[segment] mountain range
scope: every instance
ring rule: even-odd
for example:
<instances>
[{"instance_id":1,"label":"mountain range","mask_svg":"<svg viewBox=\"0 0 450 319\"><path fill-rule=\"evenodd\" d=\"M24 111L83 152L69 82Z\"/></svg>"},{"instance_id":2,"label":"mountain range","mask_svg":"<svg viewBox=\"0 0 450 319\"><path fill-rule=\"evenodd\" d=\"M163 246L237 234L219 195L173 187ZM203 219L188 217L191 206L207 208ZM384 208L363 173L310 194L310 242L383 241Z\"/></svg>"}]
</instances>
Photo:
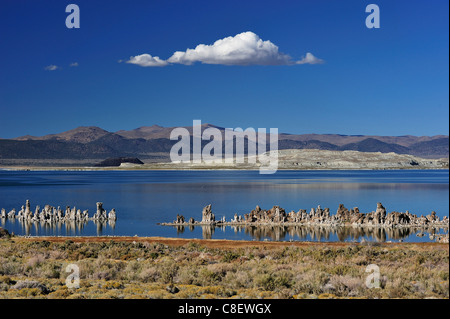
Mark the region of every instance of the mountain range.
<instances>
[{"instance_id":1,"label":"mountain range","mask_svg":"<svg viewBox=\"0 0 450 319\"><path fill-rule=\"evenodd\" d=\"M115 132L110 132L96 126L84 126L60 133L36 137L28 135L10 139L0 139L0 165L6 159L31 159L52 160L61 159L84 160L90 159L95 160L111 157L137 157L148 162L163 161L168 161L171 148L177 141L170 140L170 134L174 127L164 127L156 125L129 130L122 130ZM350 135L328 134L295 134L279 133L279 149L355 150L362 152L373 152L405 154L413 155L425 158L445 158L449 156L449 136L445 135L427 136L413 136L409 135L401 136ZM202 130L211 127L217 128L223 132L224 128L208 124L202 124ZM186 127L191 133L193 127ZM202 143L207 144L209 140Z\"/></svg>"}]
</instances>

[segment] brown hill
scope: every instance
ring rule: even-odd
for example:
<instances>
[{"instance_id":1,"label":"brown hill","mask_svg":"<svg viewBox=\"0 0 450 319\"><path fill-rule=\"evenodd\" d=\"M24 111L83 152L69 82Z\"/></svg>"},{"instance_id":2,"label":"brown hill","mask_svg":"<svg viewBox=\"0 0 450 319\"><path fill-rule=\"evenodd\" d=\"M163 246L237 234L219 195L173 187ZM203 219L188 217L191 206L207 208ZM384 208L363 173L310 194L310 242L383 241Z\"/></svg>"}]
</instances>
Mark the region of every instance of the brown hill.
<instances>
[{"instance_id":1,"label":"brown hill","mask_svg":"<svg viewBox=\"0 0 450 319\"><path fill-rule=\"evenodd\" d=\"M51 134L40 137L33 136L27 135L13 139L16 140L22 141L29 140L53 140L70 142L83 143L88 143L96 140L102 137L111 133L105 130L98 127L92 126L82 126L71 130L56 134Z\"/></svg>"},{"instance_id":2,"label":"brown hill","mask_svg":"<svg viewBox=\"0 0 450 319\"><path fill-rule=\"evenodd\" d=\"M170 134L175 127L164 127L157 125L141 127L133 130L122 130L115 132L109 132L101 128L93 126L84 126L61 133L47 135L40 137L26 135L15 139L0 139L0 163L17 159L74 159L78 160L95 159L103 159L113 157L138 157L146 160L159 161L169 160L169 152L176 141L170 141ZM279 149L313 149L337 151L353 150L363 152L373 152L405 154L419 156L423 158L447 158L449 154L449 137L444 135L430 136L375 136L353 135L323 134L295 134L279 133ZM202 131L211 127L219 129L224 137L224 128L205 123L202 127ZM185 127L192 135L192 126ZM209 142L203 141L202 146Z\"/></svg>"}]
</instances>

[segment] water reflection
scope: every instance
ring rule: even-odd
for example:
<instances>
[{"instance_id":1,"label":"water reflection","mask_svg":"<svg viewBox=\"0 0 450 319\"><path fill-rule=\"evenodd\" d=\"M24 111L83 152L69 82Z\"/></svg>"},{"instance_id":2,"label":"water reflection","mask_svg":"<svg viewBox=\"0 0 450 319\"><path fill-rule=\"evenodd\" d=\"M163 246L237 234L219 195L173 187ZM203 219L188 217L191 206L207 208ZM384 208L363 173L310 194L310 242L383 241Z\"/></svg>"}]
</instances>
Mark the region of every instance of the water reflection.
<instances>
[{"instance_id":1,"label":"water reflection","mask_svg":"<svg viewBox=\"0 0 450 319\"><path fill-rule=\"evenodd\" d=\"M202 231L202 238L205 239L212 239L212 235L214 234L215 230L215 228L223 228L225 227L215 226L201 225L203 226L198 226L196 227L201 227ZM172 226L176 229L177 235L180 235L184 233L185 231L186 226L180 225L176 225L178 226ZM189 231L193 232L196 226L192 225L190 225L186 227L188 227Z\"/></svg>"},{"instance_id":2,"label":"water reflection","mask_svg":"<svg viewBox=\"0 0 450 319\"><path fill-rule=\"evenodd\" d=\"M56 235L75 236L80 235L84 233L84 229L90 224L95 225L97 236L102 236L105 230L115 230L116 222L113 220L72 220L54 221L50 223L47 221L35 221L20 219L12 219L0 218L0 223L3 228L6 228L7 221L14 230L17 222L21 231L21 235L30 236L30 235L37 236L58 236Z\"/></svg>"},{"instance_id":3,"label":"water reflection","mask_svg":"<svg viewBox=\"0 0 450 319\"><path fill-rule=\"evenodd\" d=\"M200 226L188 225L190 226L177 225L179 226L171 226L176 229L177 235L183 234L186 227L192 233L196 227L201 227L203 239L212 239L216 228L220 228L225 232L226 229L230 229L237 235L243 233L259 241L267 239L278 241L282 241L294 239L308 241L361 241L362 239L379 242L384 242L394 240L398 241L407 239L411 237L423 237L427 236L432 240L436 239L436 235L448 233L448 229L433 227L399 228L377 227L360 227L312 226L284 226L278 225L274 226L264 225L253 226L249 225L217 226L202 225Z\"/></svg>"}]
</instances>

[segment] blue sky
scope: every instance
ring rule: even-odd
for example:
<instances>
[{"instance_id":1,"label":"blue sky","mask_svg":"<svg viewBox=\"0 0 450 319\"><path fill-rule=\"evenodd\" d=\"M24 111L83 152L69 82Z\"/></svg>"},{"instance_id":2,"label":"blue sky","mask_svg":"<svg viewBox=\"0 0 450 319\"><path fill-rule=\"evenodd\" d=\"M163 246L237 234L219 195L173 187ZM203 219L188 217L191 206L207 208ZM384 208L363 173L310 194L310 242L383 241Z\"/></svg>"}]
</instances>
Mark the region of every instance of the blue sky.
<instances>
[{"instance_id":1,"label":"blue sky","mask_svg":"<svg viewBox=\"0 0 450 319\"><path fill-rule=\"evenodd\" d=\"M393 135L449 135L449 65L448 0L394 1L329 0L291 1L70 1L33 1L7 0L0 2L0 138L56 133L80 126L97 126L113 131L157 124L165 126L188 126L195 119L225 127L278 128L280 132L298 133L319 133ZM166 61L177 51L196 48L199 44L211 45L216 41L248 31L277 46L280 53L289 55L292 61L299 61L309 52L325 63L272 65L229 65L195 62L191 65L172 63L163 67L147 67L126 63L132 57L147 53ZM367 29L365 6L375 2L380 8L381 29ZM71 2L80 7L80 29L67 29L65 8ZM45 70L50 65L57 66L56 70Z\"/></svg>"}]
</instances>

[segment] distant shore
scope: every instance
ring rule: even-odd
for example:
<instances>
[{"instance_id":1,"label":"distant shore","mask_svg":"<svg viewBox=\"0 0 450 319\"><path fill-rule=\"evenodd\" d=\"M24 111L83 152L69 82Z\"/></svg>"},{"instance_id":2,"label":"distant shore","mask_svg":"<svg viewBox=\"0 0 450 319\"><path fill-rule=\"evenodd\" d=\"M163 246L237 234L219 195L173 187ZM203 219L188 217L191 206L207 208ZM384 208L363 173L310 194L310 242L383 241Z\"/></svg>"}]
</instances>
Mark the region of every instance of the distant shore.
<instances>
[{"instance_id":1,"label":"distant shore","mask_svg":"<svg viewBox=\"0 0 450 319\"><path fill-rule=\"evenodd\" d=\"M166 166L150 165L142 165L144 166L122 167L81 167L69 166L65 167L27 166L0 166L0 170L7 171L259 171L259 168L241 167L212 167L208 166L202 167L178 167L180 168ZM277 168L281 171L341 171L348 170L361 171L396 170L449 170L449 166L443 167L406 167L400 168L396 167L388 168L315 168Z\"/></svg>"},{"instance_id":2,"label":"distant shore","mask_svg":"<svg viewBox=\"0 0 450 319\"><path fill-rule=\"evenodd\" d=\"M427 159L405 154L373 152L345 151L334 151L311 149L286 149L277 151L271 155L270 169L283 170L365 170L428 169L449 169L449 158ZM257 170L264 169L258 158L250 157L244 159L243 163L213 163L209 162L195 163L190 162L184 163L170 162L170 160L154 162L145 159L143 164L134 164L123 161L120 166L95 166L95 162L100 164L101 160L79 160L63 159L43 160L23 159L17 160L4 158L0 160L0 169L13 170L38 170L49 171L56 170L79 171L102 171L125 170Z\"/></svg>"}]
</instances>

